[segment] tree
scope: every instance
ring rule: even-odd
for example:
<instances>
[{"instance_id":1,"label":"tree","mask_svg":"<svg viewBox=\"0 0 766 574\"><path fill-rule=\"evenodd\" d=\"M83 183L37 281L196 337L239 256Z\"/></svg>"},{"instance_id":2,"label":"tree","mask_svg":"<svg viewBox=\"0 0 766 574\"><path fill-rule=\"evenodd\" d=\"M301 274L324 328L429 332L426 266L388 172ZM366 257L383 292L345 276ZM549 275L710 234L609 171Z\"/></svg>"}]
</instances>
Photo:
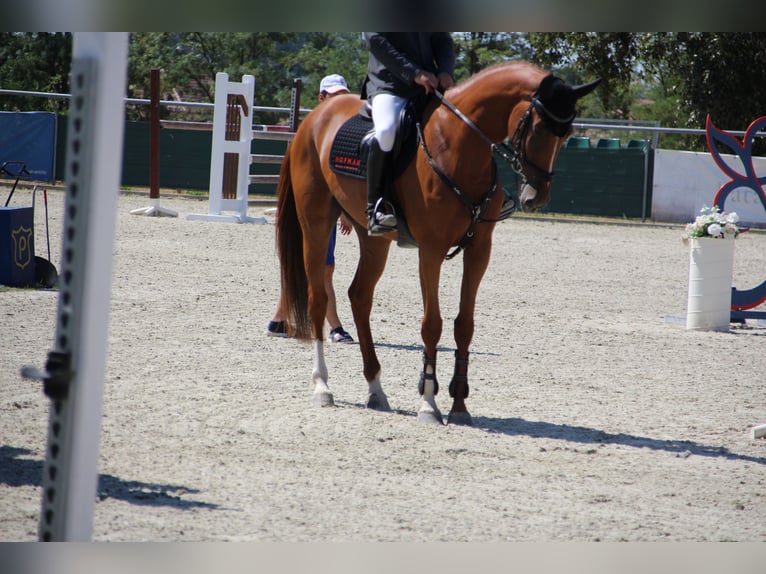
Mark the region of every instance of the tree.
<instances>
[{"instance_id":1,"label":"tree","mask_svg":"<svg viewBox=\"0 0 766 574\"><path fill-rule=\"evenodd\" d=\"M741 131L766 111L766 79L756 65L766 60L766 35L759 33L700 33L678 32L648 33L597 33L593 32L549 33L455 32L457 81L495 63L513 59L528 59L552 71L573 85L603 77L595 97L584 100L580 117L659 120L662 126L703 128L708 113L719 128ZM321 76L335 72L345 76L353 93L359 90L366 71L368 52L359 32L339 33L317 32L305 33L131 33L128 69L128 97L148 98L150 69L161 69L161 99L213 103L215 75L222 70L238 81L244 73L256 78L256 106L290 107L292 79L299 78L304 82L303 107L312 107ZM68 93L72 46L72 33L0 33L0 84L2 88L46 92ZM7 96L0 99L0 109L68 111L68 100ZM703 137L663 135L663 146L702 150L707 148ZM163 118L211 120L210 111L161 107ZM129 106L127 118L148 120L149 106ZM259 114L258 123L276 123L285 118L284 114ZM766 140L756 140L755 152L766 155Z\"/></svg>"},{"instance_id":2,"label":"tree","mask_svg":"<svg viewBox=\"0 0 766 574\"><path fill-rule=\"evenodd\" d=\"M193 102L214 102L214 88L216 73L227 72L231 79L237 81L245 74L254 75L256 82L256 104L262 106L289 106L292 79L284 63L285 55L297 48L295 41L296 34L278 33L195 33L140 33L131 35L129 66L129 86L132 94L149 98L149 72L153 67L161 70L161 90L164 98ZM195 113L187 111L180 114L189 120ZM145 116L149 111L145 109L133 113ZM263 121L269 124L275 118L267 117Z\"/></svg>"},{"instance_id":3,"label":"tree","mask_svg":"<svg viewBox=\"0 0 766 574\"><path fill-rule=\"evenodd\" d=\"M8 33L0 33L0 86L5 89L61 93L69 93L69 72L71 67L72 39L71 33ZM31 97L12 96L0 99L0 109L11 111L50 111L61 112L68 109L68 100Z\"/></svg>"},{"instance_id":4,"label":"tree","mask_svg":"<svg viewBox=\"0 0 766 574\"><path fill-rule=\"evenodd\" d=\"M600 106L600 111L604 116L625 119L629 117L631 105L631 83L637 56L637 41L636 34L628 32L598 33L593 32L576 32L572 33L529 33L528 39L533 51L533 59L544 67L557 70L563 78L571 83L579 83L601 77L602 81L596 91Z\"/></svg>"},{"instance_id":5,"label":"tree","mask_svg":"<svg viewBox=\"0 0 766 574\"><path fill-rule=\"evenodd\" d=\"M172 45L171 34L165 33L134 33L130 34L127 83L127 97L131 98L150 99L150 70L155 69L160 69L160 99L173 99L173 91L167 77L166 70L169 62L172 62ZM127 114L129 120L149 120L150 111L148 106L138 105L128 107ZM160 111L162 117L168 117L168 109L161 106Z\"/></svg>"},{"instance_id":6,"label":"tree","mask_svg":"<svg viewBox=\"0 0 766 574\"><path fill-rule=\"evenodd\" d=\"M674 64L677 47L675 33L669 32L638 34L638 63L634 85L631 117L639 120L656 121L663 127L686 127L687 116L681 103L680 86L685 82ZM660 135L662 147L668 149L688 149L688 136L664 133Z\"/></svg>"},{"instance_id":7,"label":"tree","mask_svg":"<svg viewBox=\"0 0 766 574\"><path fill-rule=\"evenodd\" d=\"M455 77L458 82L493 64L514 59L529 59L530 49L523 35L518 33L474 32L461 32L452 34L456 47L456 64Z\"/></svg>"},{"instance_id":8,"label":"tree","mask_svg":"<svg viewBox=\"0 0 766 574\"><path fill-rule=\"evenodd\" d=\"M360 33L320 33L305 33L299 38L300 48L286 56L285 63L289 67L293 77L300 77L304 82L304 93L309 94L310 99L306 99L306 105L311 107L315 104L321 78L329 74L337 73L344 76L351 92L358 93L361 89L367 68L368 52Z\"/></svg>"},{"instance_id":9,"label":"tree","mask_svg":"<svg viewBox=\"0 0 766 574\"><path fill-rule=\"evenodd\" d=\"M678 33L675 38L674 46L677 57L667 59L677 78L684 78L678 85L681 104L687 118L686 127L703 128L708 114L718 127L728 130L745 130L752 121L766 114L766 78L762 72L762 62L766 61L766 36L762 33L746 32L742 33ZM753 154L766 155L766 140L757 137L753 147ZM696 146L704 145L700 138L696 138Z\"/></svg>"}]
</instances>

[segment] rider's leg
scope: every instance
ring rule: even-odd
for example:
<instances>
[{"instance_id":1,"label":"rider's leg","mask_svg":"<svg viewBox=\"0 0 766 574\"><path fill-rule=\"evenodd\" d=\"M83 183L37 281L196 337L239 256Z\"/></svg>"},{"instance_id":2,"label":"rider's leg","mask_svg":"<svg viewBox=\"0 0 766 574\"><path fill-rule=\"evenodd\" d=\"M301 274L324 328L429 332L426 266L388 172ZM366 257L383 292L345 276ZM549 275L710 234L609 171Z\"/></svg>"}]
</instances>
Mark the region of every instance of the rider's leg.
<instances>
[{"instance_id":1,"label":"rider's leg","mask_svg":"<svg viewBox=\"0 0 766 574\"><path fill-rule=\"evenodd\" d=\"M396 137L397 123L402 109L406 103L406 99L390 94L382 93L374 96L372 103L372 115L375 128L375 136L370 142L367 164L367 180L368 202L367 210L369 234L375 235L394 230L397 224L396 217L391 206L382 201L384 190L386 170L390 164L389 157Z\"/></svg>"}]
</instances>

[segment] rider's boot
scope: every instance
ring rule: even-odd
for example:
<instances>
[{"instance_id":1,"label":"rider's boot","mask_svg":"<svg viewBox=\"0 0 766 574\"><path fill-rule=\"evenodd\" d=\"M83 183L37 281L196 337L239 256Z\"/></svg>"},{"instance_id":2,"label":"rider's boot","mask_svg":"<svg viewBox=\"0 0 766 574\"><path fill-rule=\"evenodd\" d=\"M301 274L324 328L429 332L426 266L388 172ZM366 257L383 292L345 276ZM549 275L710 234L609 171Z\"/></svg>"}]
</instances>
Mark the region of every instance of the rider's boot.
<instances>
[{"instance_id":1,"label":"rider's boot","mask_svg":"<svg viewBox=\"0 0 766 574\"><path fill-rule=\"evenodd\" d=\"M366 211L368 219L368 235L378 235L395 230L397 223L395 212L391 203L383 199L385 170L390 153L382 151L376 138L371 138L369 146L369 152L367 162L367 187L368 203Z\"/></svg>"}]
</instances>

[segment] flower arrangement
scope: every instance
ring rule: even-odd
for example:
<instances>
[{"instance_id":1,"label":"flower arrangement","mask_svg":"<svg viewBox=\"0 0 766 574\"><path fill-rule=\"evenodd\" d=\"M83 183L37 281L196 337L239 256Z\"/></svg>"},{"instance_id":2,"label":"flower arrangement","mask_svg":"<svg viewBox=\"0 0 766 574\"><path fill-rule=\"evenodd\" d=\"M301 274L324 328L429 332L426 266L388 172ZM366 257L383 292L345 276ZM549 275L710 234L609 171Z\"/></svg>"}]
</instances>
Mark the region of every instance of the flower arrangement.
<instances>
[{"instance_id":1,"label":"flower arrangement","mask_svg":"<svg viewBox=\"0 0 766 574\"><path fill-rule=\"evenodd\" d=\"M684 239L687 240L691 238L736 238L740 231L736 224L739 222L739 216L734 212L721 212L718 206L708 207L704 205L695 221L686 225Z\"/></svg>"}]
</instances>

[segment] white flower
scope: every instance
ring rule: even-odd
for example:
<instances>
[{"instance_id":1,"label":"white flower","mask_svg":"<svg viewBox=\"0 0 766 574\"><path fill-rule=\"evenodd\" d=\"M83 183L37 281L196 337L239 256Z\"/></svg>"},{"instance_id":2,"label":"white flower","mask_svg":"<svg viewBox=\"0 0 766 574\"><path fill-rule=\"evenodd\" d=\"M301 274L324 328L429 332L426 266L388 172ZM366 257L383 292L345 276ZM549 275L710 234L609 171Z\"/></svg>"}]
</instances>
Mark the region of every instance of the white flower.
<instances>
[{"instance_id":1,"label":"white flower","mask_svg":"<svg viewBox=\"0 0 766 574\"><path fill-rule=\"evenodd\" d=\"M739 220L738 215L734 212L721 212L717 206L710 207L704 206L693 222L686 225L684 239L704 237L723 238L736 238L740 232L736 224Z\"/></svg>"}]
</instances>

